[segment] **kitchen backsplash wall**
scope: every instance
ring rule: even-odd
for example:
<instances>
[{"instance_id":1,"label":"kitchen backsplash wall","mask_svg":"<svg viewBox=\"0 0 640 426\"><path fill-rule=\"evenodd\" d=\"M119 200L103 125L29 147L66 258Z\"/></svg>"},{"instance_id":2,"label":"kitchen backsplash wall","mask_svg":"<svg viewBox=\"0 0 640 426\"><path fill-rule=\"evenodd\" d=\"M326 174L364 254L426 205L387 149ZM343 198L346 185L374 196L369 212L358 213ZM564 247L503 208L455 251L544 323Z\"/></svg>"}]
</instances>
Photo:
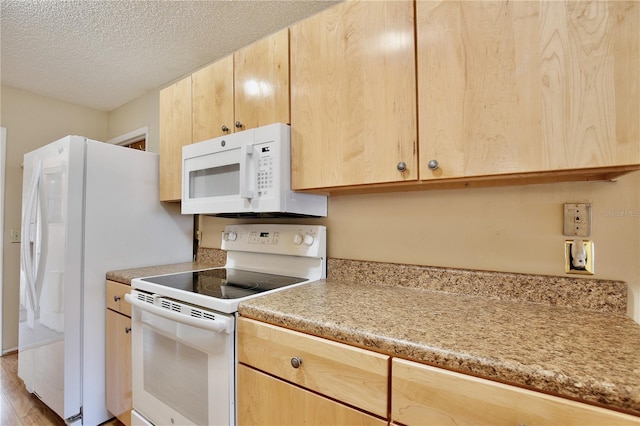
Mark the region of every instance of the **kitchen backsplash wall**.
<instances>
[{"instance_id":1,"label":"kitchen backsplash wall","mask_svg":"<svg viewBox=\"0 0 640 426\"><path fill-rule=\"evenodd\" d=\"M640 323L640 180L640 172L621 177L617 182L568 183L477 189L431 191L330 197L328 218L305 221L324 224L328 227L328 257L467 269L606 279L626 281L629 287L628 314ZM568 238L562 235L563 202L592 202L592 239L595 244L595 276L566 275L564 271L564 241ZM201 216L202 246L219 248L221 231L228 220Z\"/></svg>"},{"instance_id":2,"label":"kitchen backsplash wall","mask_svg":"<svg viewBox=\"0 0 640 426\"><path fill-rule=\"evenodd\" d=\"M500 272L389 263L333 258L328 258L327 263L327 279L339 282L366 282L389 287L398 287L481 297L496 300L553 306L620 315L627 315L627 300L628 288L626 283L622 281L595 279L586 280L569 275L565 276L557 276ZM214 251L215 249L201 249Z\"/></svg>"}]
</instances>

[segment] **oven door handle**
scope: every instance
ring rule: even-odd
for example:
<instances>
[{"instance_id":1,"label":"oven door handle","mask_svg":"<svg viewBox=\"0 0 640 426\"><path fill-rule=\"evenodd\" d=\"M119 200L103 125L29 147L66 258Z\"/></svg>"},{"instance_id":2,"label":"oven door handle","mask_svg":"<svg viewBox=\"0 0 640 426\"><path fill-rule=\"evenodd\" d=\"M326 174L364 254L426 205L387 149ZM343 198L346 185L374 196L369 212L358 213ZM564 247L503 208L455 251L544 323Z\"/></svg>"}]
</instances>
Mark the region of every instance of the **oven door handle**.
<instances>
[{"instance_id":1,"label":"oven door handle","mask_svg":"<svg viewBox=\"0 0 640 426\"><path fill-rule=\"evenodd\" d=\"M193 326L199 328L221 333L223 332L230 334L233 330L233 322L226 317L216 316L216 320L205 320L178 313L144 302L138 300L129 294L125 294L125 300L133 306L148 312L175 322Z\"/></svg>"}]
</instances>

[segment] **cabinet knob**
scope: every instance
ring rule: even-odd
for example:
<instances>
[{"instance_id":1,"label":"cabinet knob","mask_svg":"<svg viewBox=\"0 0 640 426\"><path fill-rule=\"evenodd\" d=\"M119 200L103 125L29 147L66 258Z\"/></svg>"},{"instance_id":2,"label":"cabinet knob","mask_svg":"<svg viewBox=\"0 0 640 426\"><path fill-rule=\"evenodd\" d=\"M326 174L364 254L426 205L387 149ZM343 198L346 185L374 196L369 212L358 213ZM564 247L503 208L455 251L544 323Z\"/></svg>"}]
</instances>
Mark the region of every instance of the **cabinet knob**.
<instances>
[{"instance_id":1,"label":"cabinet knob","mask_svg":"<svg viewBox=\"0 0 640 426\"><path fill-rule=\"evenodd\" d=\"M302 363L302 361L301 357L292 357L290 363L291 361L291 366L296 369L300 367Z\"/></svg>"},{"instance_id":2,"label":"cabinet knob","mask_svg":"<svg viewBox=\"0 0 640 426\"><path fill-rule=\"evenodd\" d=\"M224 132L228 132L229 130L229 128L225 125L224 124L221 128L222 131Z\"/></svg>"},{"instance_id":3,"label":"cabinet knob","mask_svg":"<svg viewBox=\"0 0 640 426\"><path fill-rule=\"evenodd\" d=\"M131 332L131 327L127 327L129 326L125 327L125 333L127 334Z\"/></svg>"},{"instance_id":4,"label":"cabinet knob","mask_svg":"<svg viewBox=\"0 0 640 426\"><path fill-rule=\"evenodd\" d=\"M238 129L243 127L243 125L240 121L236 121L235 123L235 127L238 128Z\"/></svg>"},{"instance_id":5,"label":"cabinet knob","mask_svg":"<svg viewBox=\"0 0 640 426\"><path fill-rule=\"evenodd\" d=\"M407 168L407 166L405 162L399 162L397 165L397 170L402 172L406 170Z\"/></svg>"},{"instance_id":6,"label":"cabinet knob","mask_svg":"<svg viewBox=\"0 0 640 426\"><path fill-rule=\"evenodd\" d=\"M438 169L439 165L438 161L434 159L432 160L430 160L427 165L429 169L433 171L437 169Z\"/></svg>"},{"instance_id":7,"label":"cabinet knob","mask_svg":"<svg viewBox=\"0 0 640 426\"><path fill-rule=\"evenodd\" d=\"M121 296L119 296L115 295L113 298L114 302L117 302L121 300Z\"/></svg>"}]
</instances>

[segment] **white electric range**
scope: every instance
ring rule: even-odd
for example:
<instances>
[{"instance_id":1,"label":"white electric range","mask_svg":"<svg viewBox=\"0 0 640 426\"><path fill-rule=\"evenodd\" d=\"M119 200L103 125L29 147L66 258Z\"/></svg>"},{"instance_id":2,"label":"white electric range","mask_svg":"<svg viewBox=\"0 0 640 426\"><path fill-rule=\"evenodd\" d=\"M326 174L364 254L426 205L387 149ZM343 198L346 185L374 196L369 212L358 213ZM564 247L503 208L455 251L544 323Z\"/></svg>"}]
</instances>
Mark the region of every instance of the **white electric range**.
<instances>
[{"instance_id":1,"label":"white electric range","mask_svg":"<svg viewBox=\"0 0 640 426\"><path fill-rule=\"evenodd\" d=\"M221 248L227 251L227 261L224 267L134 279L131 284L133 289L126 299L132 306L132 337L133 425L163 425L167 424L200 425L235 424L235 372L236 368L235 345L235 323L239 302L325 278L326 274L326 227L311 225L252 224L227 226L223 232Z\"/></svg>"}]
</instances>

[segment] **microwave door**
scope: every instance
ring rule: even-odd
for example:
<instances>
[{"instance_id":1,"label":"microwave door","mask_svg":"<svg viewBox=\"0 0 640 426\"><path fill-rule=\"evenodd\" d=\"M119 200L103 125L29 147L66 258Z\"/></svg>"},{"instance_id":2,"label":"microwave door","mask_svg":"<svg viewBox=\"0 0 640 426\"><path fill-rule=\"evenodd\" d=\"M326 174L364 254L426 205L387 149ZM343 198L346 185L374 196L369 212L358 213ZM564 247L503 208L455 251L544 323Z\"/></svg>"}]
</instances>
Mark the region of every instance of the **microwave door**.
<instances>
[{"instance_id":1,"label":"microwave door","mask_svg":"<svg viewBox=\"0 0 640 426\"><path fill-rule=\"evenodd\" d=\"M248 175L252 168L250 159L251 155L251 149L247 150L244 145L231 145L227 150L213 152L209 151L201 155L183 148L183 181L182 214L211 214L247 211L251 210L252 180Z\"/></svg>"}]
</instances>

